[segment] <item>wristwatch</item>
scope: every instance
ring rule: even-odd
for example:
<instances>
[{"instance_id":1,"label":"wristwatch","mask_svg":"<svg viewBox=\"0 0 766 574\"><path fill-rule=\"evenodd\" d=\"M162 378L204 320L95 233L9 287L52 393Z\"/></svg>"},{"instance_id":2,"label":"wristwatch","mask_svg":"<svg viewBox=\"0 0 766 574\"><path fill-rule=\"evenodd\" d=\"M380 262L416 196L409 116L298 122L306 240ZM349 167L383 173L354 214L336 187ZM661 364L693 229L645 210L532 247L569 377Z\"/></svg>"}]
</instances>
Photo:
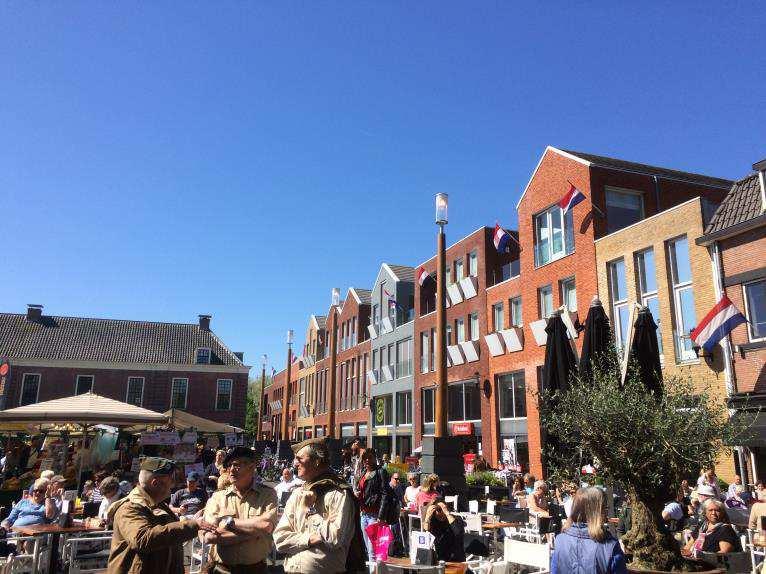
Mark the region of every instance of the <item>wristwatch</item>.
<instances>
[{"instance_id":1,"label":"wristwatch","mask_svg":"<svg viewBox=\"0 0 766 574\"><path fill-rule=\"evenodd\" d=\"M226 516L228 517L224 517L220 522L220 525L225 529L231 531L233 531L234 527L234 518L230 516Z\"/></svg>"}]
</instances>

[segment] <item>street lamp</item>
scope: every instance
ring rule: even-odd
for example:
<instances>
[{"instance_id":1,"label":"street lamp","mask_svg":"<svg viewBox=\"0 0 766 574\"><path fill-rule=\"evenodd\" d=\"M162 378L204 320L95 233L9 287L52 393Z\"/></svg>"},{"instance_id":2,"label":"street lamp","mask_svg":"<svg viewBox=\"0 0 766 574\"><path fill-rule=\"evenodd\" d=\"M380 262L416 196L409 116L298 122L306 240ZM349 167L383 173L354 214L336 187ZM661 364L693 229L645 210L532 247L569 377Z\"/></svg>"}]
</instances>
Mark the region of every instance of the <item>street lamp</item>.
<instances>
[{"instance_id":1,"label":"street lamp","mask_svg":"<svg viewBox=\"0 0 766 574\"><path fill-rule=\"evenodd\" d=\"M281 436L282 440L288 440L289 397L290 383L291 375L292 353L292 348L294 332L291 328L287 333L286 340L288 349L287 358L285 392L283 396L283 400L281 432Z\"/></svg>"},{"instance_id":2,"label":"street lamp","mask_svg":"<svg viewBox=\"0 0 766 574\"><path fill-rule=\"evenodd\" d=\"M262 354L262 371L260 397L258 407L258 416L256 430L256 440L261 440L262 432L263 411L265 387L265 377L268 358L266 354Z\"/></svg>"},{"instance_id":3,"label":"street lamp","mask_svg":"<svg viewBox=\"0 0 766 574\"><path fill-rule=\"evenodd\" d=\"M436 214L435 221L439 228L437 239L437 256L436 327L436 347L435 351L436 369L435 418L435 427L434 436L439 437L447 437L447 397L447 370L446 311L446 243L444 227L448 222L448 195L444 193L437 193L435 199Z\"/></svg>"}]
</instances>

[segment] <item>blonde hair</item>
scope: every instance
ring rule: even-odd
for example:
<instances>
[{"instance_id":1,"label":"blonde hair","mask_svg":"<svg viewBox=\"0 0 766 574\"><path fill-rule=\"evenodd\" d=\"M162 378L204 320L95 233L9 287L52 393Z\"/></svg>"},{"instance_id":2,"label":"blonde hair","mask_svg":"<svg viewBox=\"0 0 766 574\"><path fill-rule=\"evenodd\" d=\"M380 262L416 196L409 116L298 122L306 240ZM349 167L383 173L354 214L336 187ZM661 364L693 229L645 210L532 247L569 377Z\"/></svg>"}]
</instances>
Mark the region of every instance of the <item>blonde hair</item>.
<instances>
[{"instance_id":1,"label":"blonde hair","mask_svg":"<svg viewBox=\"0 0 766 574\"><path fill-rule=\"evenodd\" d=\"M583 523L587 524L588 533L590 538L598 542L602 542L606 539L607 535L603 527L606 514L605 497L604 492L600 489L596 487L588 487L586 488L579 488L574 495L570 516L570 523L567 528L573 523Z\"/></svg>"},{"instance_id":2,"label":"blonde hair","mask_svg":"<svg viewBox=\"0 0 766 574\"><path fill-rule=\"evenodd\" d=\"M34 481L33 485L33 489L35 490L39 489L46 488L49 486L50 482L47 478L43 478L41 477Z\"/></svg>"},{"instance_id":3,"label":"blonde hair","mask_svg":"<svg viewBox=\"0 0 766 574\"><path fill-rule=\"evenodd\" d=\"M434 487L440 480L437 474L428 474L423 481L421 486L421 490L425 492L429 492L434 490Z\"/></svg>"},{"instance_id":4,"label":"blonde hair","mask_svg":"<svg viewBox=\"0 0 766 574\"><path fill-rule=\"evenodd\" d=\"M50 480L55 474L53 470L45 470L40 473L40 478L43 479Z\"/></svg>"}]
</instances>

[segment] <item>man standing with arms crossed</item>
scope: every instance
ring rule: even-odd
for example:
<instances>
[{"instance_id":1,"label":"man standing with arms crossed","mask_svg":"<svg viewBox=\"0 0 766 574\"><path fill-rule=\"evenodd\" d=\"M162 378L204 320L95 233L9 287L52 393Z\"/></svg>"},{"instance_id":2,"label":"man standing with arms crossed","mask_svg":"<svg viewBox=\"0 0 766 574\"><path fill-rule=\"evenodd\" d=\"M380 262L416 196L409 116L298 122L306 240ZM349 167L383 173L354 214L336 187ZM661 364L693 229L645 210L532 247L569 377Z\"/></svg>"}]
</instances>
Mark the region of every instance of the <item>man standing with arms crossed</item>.
<instances>
[{"instance_id":1,"label":"man standing with arms crossed","mask_svg":"<svg viewBox=\"0 0 766 574\"><path fill-rule=\"evenodd\" d=\"M217 532L209 532L204 535L205 542L213 544L209 572L216 574L266 574L266 559L271 549L272 539L271 534L277 521L277 496L273 488L261 484L253 485L255 470L255 454L251 449L244 447L235 447L224 459L223 466L228 471L232 481L232 485L213 494L206 505L204 513L205 520L218 526Z\"/></svg>"}]
</instances>

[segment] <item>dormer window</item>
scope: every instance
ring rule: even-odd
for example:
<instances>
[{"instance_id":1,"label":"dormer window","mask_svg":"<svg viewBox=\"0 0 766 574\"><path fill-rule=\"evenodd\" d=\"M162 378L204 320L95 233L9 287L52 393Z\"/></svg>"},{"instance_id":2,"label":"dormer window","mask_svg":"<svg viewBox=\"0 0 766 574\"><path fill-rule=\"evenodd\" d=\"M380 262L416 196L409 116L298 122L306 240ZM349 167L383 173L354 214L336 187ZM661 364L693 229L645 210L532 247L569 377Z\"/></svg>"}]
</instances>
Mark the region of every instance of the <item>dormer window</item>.
<instances>
[{"instance_id":1,"label":"dormer window","mask_svg":"<svg viewBox=\"0 0 766 574\"><path fill-rule=\"evenodd\" d=\"M211 360L211 348L198 348L196 351L196 364L210 364Z\"/></svg>"}]
</instances>

